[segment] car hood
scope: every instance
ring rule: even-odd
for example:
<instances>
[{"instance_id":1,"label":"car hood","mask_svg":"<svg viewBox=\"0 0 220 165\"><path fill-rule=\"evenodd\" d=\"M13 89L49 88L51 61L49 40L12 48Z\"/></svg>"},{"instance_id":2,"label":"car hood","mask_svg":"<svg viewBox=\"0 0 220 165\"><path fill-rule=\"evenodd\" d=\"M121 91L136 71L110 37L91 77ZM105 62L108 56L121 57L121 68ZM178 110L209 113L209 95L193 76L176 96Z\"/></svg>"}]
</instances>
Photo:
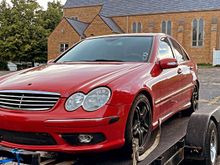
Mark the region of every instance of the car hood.
<instances>
[{"instance_id":1,"label":"car hood","mask_svg":"<svg viewBox=\"0 0 220 165\"><path fill-rule=\"evenodd\" d=\"M2 81L0 77L0 90L34 90L60 93L62 97L67 97L71 94L77 91L81 91L86 93L90 90L98 86L103 86L107 85L111 82L125 75L130 73L129 72L137 71L141 68L145 66L150 65L145 63L70 63L68 64L51 64L33 68L19 72L11 74L10 76L7 76L2 79Z\"/></svg>"}]
</instances>

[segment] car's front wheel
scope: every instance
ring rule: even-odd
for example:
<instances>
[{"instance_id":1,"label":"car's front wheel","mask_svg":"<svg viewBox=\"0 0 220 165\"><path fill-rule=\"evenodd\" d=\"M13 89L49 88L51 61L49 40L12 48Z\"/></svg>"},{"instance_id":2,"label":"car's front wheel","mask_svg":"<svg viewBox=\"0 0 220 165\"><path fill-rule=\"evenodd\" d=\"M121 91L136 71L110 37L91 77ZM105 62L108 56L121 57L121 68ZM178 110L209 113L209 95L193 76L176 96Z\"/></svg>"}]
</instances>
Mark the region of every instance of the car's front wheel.
<instances>
[{"instance_id":1,"label":"car's front wheel","mask_svg":"<svg viewBox=\"0 0 220 165\"><path fill-rule=\"evenodd\" d=\"M131 153L132 151L132 140L133 138L137 138L139 141L139 153L141 154L145 152L147 146L151 136L152 126L152 108L148 99L145 95L141 94L135 99L135 100L130 111L126 127L125 138L126 142L125 144L126 152Z\"/></svg>"}]
</instances>

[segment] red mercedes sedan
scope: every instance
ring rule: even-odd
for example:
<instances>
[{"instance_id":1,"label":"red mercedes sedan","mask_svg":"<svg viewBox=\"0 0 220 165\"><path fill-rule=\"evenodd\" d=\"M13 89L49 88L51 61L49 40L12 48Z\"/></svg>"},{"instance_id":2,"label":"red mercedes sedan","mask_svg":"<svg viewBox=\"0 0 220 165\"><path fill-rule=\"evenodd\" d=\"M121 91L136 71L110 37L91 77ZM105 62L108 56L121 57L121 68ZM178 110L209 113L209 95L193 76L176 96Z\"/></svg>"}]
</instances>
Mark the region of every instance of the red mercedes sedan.
<instances>
[{"instance_id":1,"label":"red mercedes sedan","mask_svg":"<svg viewBox=\"0 0 220 165\"><path fill-rule=\"evenodd\" d=\"M127 34L102 36L89 38L79 42L56 59L46 65L15 72L5 76L0 77L0 145L12 148L16 148L39 151L48 151L72 153L99 151L99 152L123 147L130 151L132 138L134 137L139 139L140 152L144 152L148 143L152 131L157 128L159 119L165 121L177 112L184 110L191 112L196 111L198 107L199 85L197 74L197 67L180 44L173 38L164 34Z\"/></svg>"}]
</instances>

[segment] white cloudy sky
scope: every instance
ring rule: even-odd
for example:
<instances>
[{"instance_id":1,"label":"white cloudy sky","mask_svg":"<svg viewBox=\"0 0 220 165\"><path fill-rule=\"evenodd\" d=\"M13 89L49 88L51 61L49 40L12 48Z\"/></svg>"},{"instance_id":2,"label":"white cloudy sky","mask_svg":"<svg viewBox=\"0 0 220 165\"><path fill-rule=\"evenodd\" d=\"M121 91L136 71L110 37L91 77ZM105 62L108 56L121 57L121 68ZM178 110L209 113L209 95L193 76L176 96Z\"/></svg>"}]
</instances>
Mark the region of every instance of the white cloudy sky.
<instances>
[{"instance_id":1,"label":"white cloudy sky","mask_svg":"<svg viewBox=\"0 0 220 165\"><path fill-rule=\"evenodd\" d=\"M45 10L47 7L47 3L53 1L53 0L37 0L37 1ZM65 4L66 0L59 0L61 3L61 4ZM10 0L6 0L9 2L10 2ZM2 0L0 0L0 1L1 1ZM58 0L55 0L56 1Z\"/></svg>"},{"instance_id":2,"label":"white cloudy sky","mask_svg":"<svg viewBox=\"0 0 220 165\"><path fill-rule=\"evenodd\" d=\"M45 8L47 7L47 3L52 1L54 0L37 0L39 4ZM66 0L58 0L62 3L60 4L65 4Z\"/></svg>"}]
</instances>

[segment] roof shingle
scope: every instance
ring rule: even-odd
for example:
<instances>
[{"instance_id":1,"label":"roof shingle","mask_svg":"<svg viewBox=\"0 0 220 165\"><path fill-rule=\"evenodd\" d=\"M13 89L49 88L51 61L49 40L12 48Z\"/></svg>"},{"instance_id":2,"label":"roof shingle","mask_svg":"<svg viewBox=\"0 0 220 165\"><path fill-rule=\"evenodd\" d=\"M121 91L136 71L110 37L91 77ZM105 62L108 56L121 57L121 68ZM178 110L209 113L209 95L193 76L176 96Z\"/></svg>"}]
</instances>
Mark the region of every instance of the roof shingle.
<instances>
[{"instance_id":1,"label":"roof shingle","mask_svg":"<svg viewBox=\"0 0 220 165\"><path fill-rule=\"evenodd\" d=\"M81 37L85 38L85 37L84 33L87 28L89 24L76 20L68 18L65 19L68 21L68 22L76 31Z\"/></svg>"},{"instance_id":2,"label":"roof shingle","mask_svg":"<svg viewBox=\"0 0 220 165\"><path fill-rule=\"evenodd\" d=\"M85 6L102 5L103 5L102 9L100 14L108 17L117 16L133 15L146 14L166 13L167 12L171 13L172 12L180 12L195 11L212 10L216 10L220 9L220 0L172 0L172 2L169 0L86 0L88 1L82 0L67 0L66 4L65 4L64 8L68 8Z\"/></svg>"},{"instance_id":3,"label":"roof shingle","mask_svg":"<svg viewBox=\"0 0 220 165\"><path fill-rule=\"evenodd\" d=\"M100 15L101 19L105 22L112 31L116 33L123 33L123 32L119 26L114 22L115 21L111 19L113 18L110 18Z\"/></svg>"}]
</instances>

